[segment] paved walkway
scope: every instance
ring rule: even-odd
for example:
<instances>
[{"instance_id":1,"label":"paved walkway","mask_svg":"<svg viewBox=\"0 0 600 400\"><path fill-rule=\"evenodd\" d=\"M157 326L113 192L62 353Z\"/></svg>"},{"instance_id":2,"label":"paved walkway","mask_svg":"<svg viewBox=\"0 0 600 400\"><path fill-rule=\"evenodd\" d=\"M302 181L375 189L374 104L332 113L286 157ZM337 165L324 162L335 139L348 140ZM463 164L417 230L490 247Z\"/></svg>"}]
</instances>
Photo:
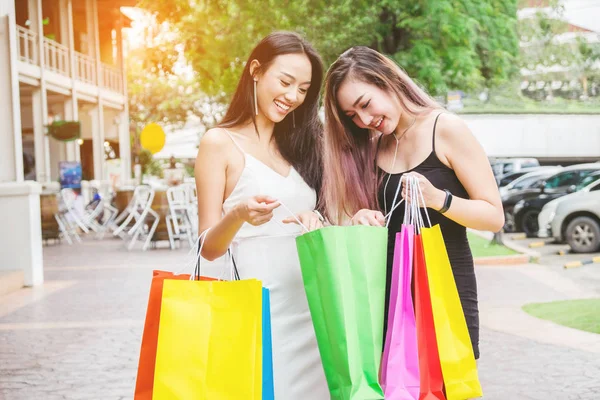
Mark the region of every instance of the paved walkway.
<instances>
[{"instance_id":1,"label":"paved walkway","mask_svg":"<svg viewBox=\"0 0 600 400\"><path fill-rule=\"evenodd\" d=\"M51 246L44 248L46 284L40 288L22 290L0 299L0 400L59 399L82 399L115 400L132 398L151 271L156 268L178 271L190 260L187 247L173 252L166 249L127 252L120 240L97 241L88 238L83 244ZM600 297L600 285L581 286L564 271L538 265L526 265L514 267L481 267L477 269L481 302L481 346L480 375L486 400L600 400L600 335L587 334L533 318L519 310L522 303L580 297ZM589 270L588 274L600 277L600 270Z\"/></svg>"}]
</instances>

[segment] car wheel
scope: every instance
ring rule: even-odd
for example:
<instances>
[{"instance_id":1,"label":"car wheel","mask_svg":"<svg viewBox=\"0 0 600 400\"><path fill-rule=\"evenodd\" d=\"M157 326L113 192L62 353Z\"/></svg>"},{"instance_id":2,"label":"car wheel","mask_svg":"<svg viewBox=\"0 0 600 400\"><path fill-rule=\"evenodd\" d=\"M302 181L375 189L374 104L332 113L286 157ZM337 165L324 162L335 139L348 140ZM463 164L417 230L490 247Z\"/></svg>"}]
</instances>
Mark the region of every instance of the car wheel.
<instances>
[{"instance_id":1,"label":"car wheel","mask_svg":"<svg viewBox=\"0 0 600 400\"><path fill-rule=\"evenodd\" d=\"M566 231L566 240L574 252L581 253L596 252L600 247L600 226L594 219L584 216L573 219L568 225Z\"/></svg>"},{"instance_id":2,"label":"car wheel","mask_svg":"<svg viewBox=\"0 0 600 400\"><path fill-rule=\"evenodd\" d=\"M522 230L526 235L528 237L537 237L539 229L538 220L539 210L527 210L523 215L521 219L521 224Z\"/></svg>"}]
</instances>

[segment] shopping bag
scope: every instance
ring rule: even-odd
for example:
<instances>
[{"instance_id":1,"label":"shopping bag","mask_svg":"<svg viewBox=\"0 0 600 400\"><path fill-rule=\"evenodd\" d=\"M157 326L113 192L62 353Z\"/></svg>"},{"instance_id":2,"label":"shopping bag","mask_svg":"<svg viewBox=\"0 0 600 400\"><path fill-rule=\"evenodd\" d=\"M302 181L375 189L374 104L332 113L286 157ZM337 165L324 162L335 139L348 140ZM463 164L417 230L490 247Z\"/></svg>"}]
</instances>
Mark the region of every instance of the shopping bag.
<instances>
[{"instance_id":1,"label":"shopping bag","mask_svg":"<svg viewBox=\"0 0 600 400\"><path fill-rule=\"evenodd\" d=\"M435 326L436 335L447 400L460 400L482 396L482 390L479 380L471 341L447 252L439 225L428 228L422 228L423 244Z\"/></svg>"},{"instance_id":2,"label":"shopping bag","mask_svg":"<svg viewBox=\"0 0 600 400\"><path fill-rule=\"evenodd\" d=\"M190 279L190 274L181 274L177 275L171 272L166 271L154 270L150 290L146 315L141 345L139 362L134 395L134 400L151 400L152 396L156 355L162 294L163 290L163 283L165 279L186 280ZM200 277L201 280L213 280L212 278Z\"/></svg>"},{"instance_id":3,"label":"shopping bag","mask_svg":"<svg viewBox=\"0 0 600 400\"><path fill-rule=\"evenodd\" d=\"M383 325L386 282L387 229L381 227L359 226L332 226L319 229L297 237L296 241L305 289L319 349L332 400L348 400L383 399L383 393L378 380L383 343Z\"/></svg>"},{"instance_id":4,"label":"shopping bag","mask_svg":"<svg viewBox=\"0 0 600 400\"><path fill-rule=\"evenodd\" d=\"M262 337L263 341L262 346L262 400L274 400L273 362L272 351L271 317L270 304L270 291L266 288L262 288Z\"/></svg>"},{"instance_id":5,"label":"shopping bag","mask_svg":"<svg viewBox=\"0 0 600 400\"><path fill-rule=\"evenodd\" d=\"M396 235L390 295L388 324L381 369L381 381L386 400L418 400L420 384L416 321L413 305L411 285L412 279L414 230L413 225L402 225L401 231Z\"/></svg>"},{"instance_id":6,"label":"shopping bag","mask_svg":"<svg viewBox=\"0 0 600 400\"><path fill-rule=\"evenodd\" d=\"M420 393L419 400L446 400L443 391L443 377L440 362L433 317L427 274L427 270L421 235L415 235L414 240L414 263L415 285L415 306L419 360L420 378Z\"/></svg>"},{"instance_id":7,"label":"shopping bag","mask_svg":"<svg viewBox=\"0 0 600 400\"><path fill-rule=\"evenodd\" d=\"M158 340L153 395L154 400L188 399L251 400L262 400L262 337L263 289L260 281L250 279L230 282L222 281L207 282L195 281L169 280L164 281Z\"/></svg>"}]
</instances>

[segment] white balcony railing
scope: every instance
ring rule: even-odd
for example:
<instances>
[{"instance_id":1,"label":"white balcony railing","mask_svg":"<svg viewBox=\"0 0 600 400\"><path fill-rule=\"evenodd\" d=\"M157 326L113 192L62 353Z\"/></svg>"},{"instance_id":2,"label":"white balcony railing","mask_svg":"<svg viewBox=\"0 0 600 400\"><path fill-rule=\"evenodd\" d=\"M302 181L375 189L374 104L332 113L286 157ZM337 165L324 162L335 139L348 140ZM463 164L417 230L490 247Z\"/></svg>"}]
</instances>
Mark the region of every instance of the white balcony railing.
<instances>
[{"instance_id":1,"label":"white balcony railing","mask_svg":"<svg viewBox=\"0 0 600 400\"><path fill-rule=\"evenodd\" d=\"M19 60L28 63L36 65L38 64L38 53L37 34L30 30L20 26L17 26L18 42L18 54Z\"/></svg>"},{"instance_id":2,"label":"white balcony railing","mask_svg":"<svg viewBox=\"0 0 600 400\"><path fill-rule=\"evenodd\" d=\"M123 93L122 71L114 67L104 64L102 64L102 85L103 87L118 93Z\"/></svg>"},{"instance_id":3,"label":"white balcony railing","mask_svg":"<svg viewBox=\"0 0 600 400\"><path fill-rule=\"evenodd\" d=\"M123 79L123 71L115 67L102 63L99 71L97 71L96 59L78 52L74 52L75 58L75 63L74 78L85 83L93 85L100 85L104 88L122 94L124 90ZM47 38L43 38L43 53L45 68L52 71L71 78L70 55L70 51L68 47ZM24 27L17 26L18 48L18 57L20 61L30 64L38 66L40 65L38 34Z\"/></svg>"},{"instance_id":4,"label":"white balcony railing","mask_svg":"<svg viewBox=\"0 0 600 400\"><path fill-rule=\"evenodd\" d=\"M60 74L70 76L69 59L69 48L50 39L44 37L44 59L46 68Z\"/></svg>"},{"instance_id":5,"label":"white balcony railing","mask_svg":"<svg viewBox=\"0 0 600 400\"><path fill-rule=\"evenodd\" d=\"M86 55L76 52L75 55L75 75L76 79L86 83L96 85L96 63L95 59Z\"/></svg>"}]
</instances>

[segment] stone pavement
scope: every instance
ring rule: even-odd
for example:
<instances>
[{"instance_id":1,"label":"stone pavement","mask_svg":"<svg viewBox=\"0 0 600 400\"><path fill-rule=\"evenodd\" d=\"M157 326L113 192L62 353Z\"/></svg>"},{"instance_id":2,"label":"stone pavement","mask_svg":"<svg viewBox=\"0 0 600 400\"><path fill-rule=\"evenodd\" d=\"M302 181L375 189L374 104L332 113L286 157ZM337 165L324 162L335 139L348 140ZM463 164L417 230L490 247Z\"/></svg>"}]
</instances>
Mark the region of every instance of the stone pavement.
<instances>
[{"instance_id":1,"label":"stone pavement","mask_svg":"<svg viewBox=\"0 0 600 400\"><path fill-rule=\"evenodd\" d=\"M132 399L151 270L156 268L178 271L190 260L187 247L174 251L163 249L128 252L119 239L98 241L88 238L82 244L44 247L46 285L40 288L22 290L0 299L0 400L69 399L111 400ZM479 369L486 400L600 400L600 335L587 334L530 317L519 309L522 304L533 301L548 301L568 298L600 296L600 287L592 284L582 287L564 271L537 265L525 265L514 267L477 267L481 304L481 357ZM597 277L590 282L599 282L600 270L587 269L586 273Z\"/></svg>"}]
</instances>

